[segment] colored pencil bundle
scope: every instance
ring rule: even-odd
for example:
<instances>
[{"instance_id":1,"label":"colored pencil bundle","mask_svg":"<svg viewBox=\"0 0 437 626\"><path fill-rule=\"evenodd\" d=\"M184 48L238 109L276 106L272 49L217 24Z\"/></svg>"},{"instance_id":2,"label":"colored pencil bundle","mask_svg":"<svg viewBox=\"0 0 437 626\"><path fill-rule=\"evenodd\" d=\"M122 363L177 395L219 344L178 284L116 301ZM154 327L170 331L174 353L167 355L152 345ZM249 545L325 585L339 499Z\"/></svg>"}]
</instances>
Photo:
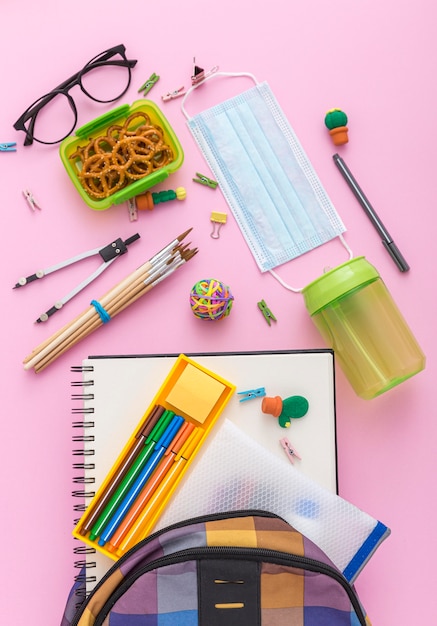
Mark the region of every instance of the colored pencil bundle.
<instances>
[{"instance_id":1,"label":"colored pencil bundle","mask_svg":"<svg viewBox=\"0 0 437 626\"><path fill-rule=\"evenodd\" d=\"M185 464L193 453L204 433L203 429L185 420L180 416L160 405L155 406L137 433L135 438L110 480L89 507L84 521L78 530L81 536L88 535L89 541L97 541L99 545L114 553L122 553L137 541L147 517L159 506L183 469Z\"/></svg>"},{"instance_id":2,"label":"colored pencil bundle","mask_svg":"<svg viewBox=\"0 0 437 626\"><path fill-rule=\"evenodd\" d=\"M148 292L194 256L197 252L197 248L190 249L188 244L184 245L180 244L191 230L191 227L171 242L140 267L115 286L98 301L93 300L90 306L81 314L36 348L23 361L25 370L33 369L37 374L44 369L70 348L100 327Z\"/></svg>"}]
</instances>

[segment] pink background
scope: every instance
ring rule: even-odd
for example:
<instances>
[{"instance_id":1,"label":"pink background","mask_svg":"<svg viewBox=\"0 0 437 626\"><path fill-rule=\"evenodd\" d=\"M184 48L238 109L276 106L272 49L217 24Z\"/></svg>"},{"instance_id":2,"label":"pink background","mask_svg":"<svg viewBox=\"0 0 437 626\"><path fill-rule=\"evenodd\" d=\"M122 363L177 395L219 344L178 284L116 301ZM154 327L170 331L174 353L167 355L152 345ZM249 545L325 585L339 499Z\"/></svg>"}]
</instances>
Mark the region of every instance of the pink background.
<instances>
[{"instance_id":1,"label":"pink background","mask_svg":"<svg viewBox=\"0 0 437 626\"><path fill-rule=\"evenodd\" d=\"M221 1L116 2L2 1L0 141L17 141L17 153L0 154L2 247L1 280L1 346L2 350L1 437L2 516L1 621L5 624L46 626L59 623L72 580L71 415L70 367L90 354L317 348L324 347L304 308L302 297L285 291L273 278L259 272L221 194L191 182L195 172L209 172L189 133L178 100L162 104L161 95L190 81L193 56L205 70L217 65L224 71L248 71L269 82L347 227L346 239L356 256L362 254L377 267L428 358L426 371L377 399L368 402L358 398L337 368L337 410L340 495L391 527L392 534L361 573L356 587L374 625L426 624L437 611L435 581L436 535L435 531L436 421L435 399L436 363L435 229L436 224L435 149L437 127L435 77L435 7L429 0L393 0ZM24 135L11 126L25 108L104 49L125 43L128 57L138 59L130 90L120 103L135 101L138 87L155 71L161 78L149 95L163 110L184 146L185 161L181 169L158 189L186 186L187 201L165 205L130 224L124 204L99 214L85 206L65 173L56 147L22 145ZM173 238L192 225L191 241L201 250L194 260L164 285L75 348L40 375L24 371L20 362L30 351ZM20 276L137 231L142 238L97 281L45 324L33 324L37 316L98 266L95 258L20 290L11 289ZM412 267L410 272L402 275L383 248L376 233L333 164L334 147L323 122L326 110L338 106L348 113L350 142L339 149ZM231 315L221 324L196 321L186 301L192 284L203 277L216 277L230 286L236 300ZM280 275L293 285L302 286L319 276L325 267L347 260L342 246L335 241L279 269ZM79 125L108 110L86 99L77 88L73 91L79 110ZM229 219L218 241L210 239L210 211L227 211ZM220 99L228 88L203 86L187 106L200 111L210 93ZM269 328L255 305L263 297L279 321ZM31 189L43 209L32 214L21 193L25 187Z\"/></svg>"}]
</instances>

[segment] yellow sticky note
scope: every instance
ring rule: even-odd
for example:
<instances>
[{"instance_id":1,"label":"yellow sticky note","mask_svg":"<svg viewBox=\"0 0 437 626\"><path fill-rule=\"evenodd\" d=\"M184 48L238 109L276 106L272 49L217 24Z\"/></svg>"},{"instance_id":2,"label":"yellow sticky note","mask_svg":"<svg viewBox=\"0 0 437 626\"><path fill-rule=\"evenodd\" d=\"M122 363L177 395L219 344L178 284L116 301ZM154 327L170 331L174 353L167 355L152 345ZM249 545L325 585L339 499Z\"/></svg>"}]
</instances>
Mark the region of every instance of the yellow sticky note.
<instances>
[{"instance_id":1,"label":"yellow sticky note","mask_svg":"<svg viewBox=\"0 0 437 626\"><path fill-rule=\"evenodd\" d=\"M191 364L187 364L174 386L166 398L167 402L173 406L178 410L183 412L202 424L207 418L225 388L225 385Z\"/></svg>"}]
</instances>

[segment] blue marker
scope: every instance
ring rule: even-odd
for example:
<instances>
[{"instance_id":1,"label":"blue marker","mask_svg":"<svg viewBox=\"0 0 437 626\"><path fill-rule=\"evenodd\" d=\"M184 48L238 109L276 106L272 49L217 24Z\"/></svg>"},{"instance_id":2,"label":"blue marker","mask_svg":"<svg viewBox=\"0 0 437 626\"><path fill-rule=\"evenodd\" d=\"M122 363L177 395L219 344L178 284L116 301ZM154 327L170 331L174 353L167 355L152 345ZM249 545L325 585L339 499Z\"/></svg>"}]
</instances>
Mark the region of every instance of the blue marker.
<instances>
[{"instance_id":1,"label":"blue marker","mask_svg":"<svg viewBox=\"0 0 437 626\"><path fill-rule=\"evenodd\" d=\"M184 422L184 420L181 416L175 415L165 431L154 447L154 452L133 484L118 508L110 519L100 536L98 543L101 547L108 541L109 541L138 495L160 461L166 450Z\"/></svg>"}]
</instances>

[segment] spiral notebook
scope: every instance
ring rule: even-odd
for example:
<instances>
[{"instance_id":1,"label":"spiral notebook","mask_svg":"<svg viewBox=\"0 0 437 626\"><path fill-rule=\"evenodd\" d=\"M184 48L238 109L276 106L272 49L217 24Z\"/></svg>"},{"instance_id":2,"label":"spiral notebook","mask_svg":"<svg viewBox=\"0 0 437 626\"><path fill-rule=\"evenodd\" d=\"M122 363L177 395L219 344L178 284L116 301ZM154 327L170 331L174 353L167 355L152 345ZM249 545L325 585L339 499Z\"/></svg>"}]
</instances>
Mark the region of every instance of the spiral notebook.
<instances>
[{"instance_id":1,"label":"spiral notebook","mask_svg":"<svg viewBox=\"0 0 437 626\"><path fill-rule=\"evenodd\" d=\"M186 354L204 367L235 384L237 390L219 420L230 420L246 435L259 444L267 451L281 459L289 458L295 468L332 493L337 493L337 470L334 361L333 351L326 349L300 351L251 352L208 354ZM139 422L179 355L136 355L90 356L79 366L70 368L77 375L72 382L73 442L73 463L79 474L74 479L74 511L78 519L110 470L119 453ZM302 396L308 401L308 412L303 418L293 420L290 428L281 428L276 418L261 411L262 396L284 398L295 395ZM87 593L113 564L112 560L77 541L75 548L75 566L81 569L80 578L85 578ZM296 454L290 458L279 441L285 437ZM196 463L192 463L192 472L196 471ZM218 423L210 434L212 438Z\"/></svg>"}]
</instances>

